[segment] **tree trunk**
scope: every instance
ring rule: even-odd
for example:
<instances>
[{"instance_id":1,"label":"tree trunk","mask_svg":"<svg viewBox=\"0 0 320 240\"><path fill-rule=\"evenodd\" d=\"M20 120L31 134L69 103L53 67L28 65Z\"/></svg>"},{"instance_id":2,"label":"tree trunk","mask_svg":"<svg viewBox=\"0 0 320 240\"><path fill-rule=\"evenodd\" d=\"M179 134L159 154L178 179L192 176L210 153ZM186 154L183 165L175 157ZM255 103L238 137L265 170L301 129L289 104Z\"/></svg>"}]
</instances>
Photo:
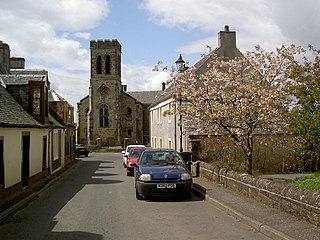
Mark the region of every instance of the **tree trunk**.
<instances>
[{"instance_id":1,"label":"tree trunk","mask_svg":"<svg viewBox=\"0 0 320 240\"><path fill-rule=\"evenodd\" d=\"M252 175L253 171L252 160L253 156L252 158L252 152L246 155L247 163L247 173L251 175Z\"/></svg>"}]
</instances>

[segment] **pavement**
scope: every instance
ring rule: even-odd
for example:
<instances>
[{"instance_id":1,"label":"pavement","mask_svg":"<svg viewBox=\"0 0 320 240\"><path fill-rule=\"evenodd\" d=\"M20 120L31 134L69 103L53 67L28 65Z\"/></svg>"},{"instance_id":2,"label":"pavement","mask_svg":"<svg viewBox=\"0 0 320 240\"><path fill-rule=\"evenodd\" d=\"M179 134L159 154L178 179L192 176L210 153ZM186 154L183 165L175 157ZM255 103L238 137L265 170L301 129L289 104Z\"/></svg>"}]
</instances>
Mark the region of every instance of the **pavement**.
<instances>
[{"instance_id":1,"label":"pavement","mask_svg":"<svg viewBox=\"0 0 320 240\"><path fill-rule=\"evenodd\" d=\"M237 219L239 221L250 226L265 235L275 240L320 240L320 228L312 224L299 219L291 215L265 205L253 199L244 196L239 193L233 191L225 188L217 183L211 182L195 176L193 179L193 188L194 192L216 206L216 207ZM25 206L47 188L56 182L60 180L60 178L75 166L77 165L77 160L57 173L49 176L37 185L32 188L2 203L0 207L0 222L7 217ZM287 179L289 176L281 176L280 179ZM272 178L276 178L278 176L271 176Z\"/></svg>"},{"instance_id":2,"label":"pavement","mask_svg":"<svg viewBox=\"0 0 320 240\"><path fill-rule=\"evenodd\" d=\"M263 204L253 199L231 190L225 188L220 184L212 182L197 177L193 179L194 190L208 201L223 211L240 221L252 227L256 230L273 239L280 240L320 240L320 228L308 222L301 220L294 216L286 213L278 209L273 208ZM291 177L283 175L278 179L287 179ZM274 179L276 176L272 176Z\"/></svg>"}]
</instances>

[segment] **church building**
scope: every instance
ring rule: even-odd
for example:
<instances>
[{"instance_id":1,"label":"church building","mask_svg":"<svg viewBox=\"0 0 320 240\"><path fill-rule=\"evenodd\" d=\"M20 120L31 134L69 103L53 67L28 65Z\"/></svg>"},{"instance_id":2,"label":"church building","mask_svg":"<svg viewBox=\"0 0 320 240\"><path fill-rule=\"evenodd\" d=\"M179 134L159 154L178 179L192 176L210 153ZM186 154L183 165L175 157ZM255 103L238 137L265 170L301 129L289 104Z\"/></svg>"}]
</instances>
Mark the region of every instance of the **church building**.
<instances>
[{"instance_id":1,"label":"church building","mask_svg":"<svg viewBox=\"0 0 320 240\"><path fill-rule=\"evenodd\" d=\"M115 146L122 146L126 144L138 143L150 145L149 113L148 108L155 99L162 91L153 91L127 92L127 85L122 85L121 78L121 46L119 42L114 40L96 40L90 41L91 63L91 74L89 90L89 95L80 100L77 104L78 109L77 138L77 142L90 145Z\"/></svg>"}]
</instances>

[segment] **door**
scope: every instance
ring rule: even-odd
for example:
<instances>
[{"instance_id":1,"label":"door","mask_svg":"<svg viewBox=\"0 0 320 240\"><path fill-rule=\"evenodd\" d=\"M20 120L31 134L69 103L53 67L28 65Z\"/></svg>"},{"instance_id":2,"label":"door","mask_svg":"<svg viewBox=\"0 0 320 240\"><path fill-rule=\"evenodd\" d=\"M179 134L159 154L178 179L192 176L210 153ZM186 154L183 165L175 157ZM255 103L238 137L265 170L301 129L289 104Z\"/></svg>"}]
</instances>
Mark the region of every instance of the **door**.
<instances>
[{"instance_id":1,"label":"door","mask_svg":"<svg viewBox=\"0 0 320 240\"><path fill-rule=\"evenodd\" d=\"M4 142L3 138L0 137L0 189L2 188L3 190L4 186L4 179L5 181L4 174Z\"/></svg>"},{"instance_id":2,"label":"door","mask_svg":"<svg viewBox=\"0 0 320 240\"><path fill-rule=\"evenodd\" d=\"M43 142L42 157L42 171L46 171L47 167L47 137L45 137L47 136L43 137Z\"/></svg>"},{"instance_id":3,"label":"door","mask_svg":"<svg viewBox=\"0 0 320 240\"><path fill-rule=\"evenodd\" d=\"M23 133L22 140L22 186L24 187L29 185L29 181L30 163L30 133Z\"/></svg>"}]
</instances>

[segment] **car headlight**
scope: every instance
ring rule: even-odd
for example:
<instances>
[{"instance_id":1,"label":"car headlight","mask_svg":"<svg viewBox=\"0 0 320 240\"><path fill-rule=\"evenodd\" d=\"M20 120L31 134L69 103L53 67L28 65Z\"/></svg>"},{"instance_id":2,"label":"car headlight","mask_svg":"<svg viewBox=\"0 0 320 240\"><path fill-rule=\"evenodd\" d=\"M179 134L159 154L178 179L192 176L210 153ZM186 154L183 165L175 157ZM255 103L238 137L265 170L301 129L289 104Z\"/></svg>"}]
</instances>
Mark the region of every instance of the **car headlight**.
<instances>
[{"instance_id":1,"label":"car headlight","mask_svg":"<svg viewBox=\"0 0 320 240\"><path fill-rule=\"evenodd\" d=\"M182 173L181 176L181 180L190 180L191 179L191 175L188 173Z\"/></svg>"},{"instance_id":2,"label":"car headlight","mask_svg":"<svg viewBox=\"0 0 320 240\"><path fill-rule=\"evenodd\" d=\"M142 174L139 176L139 180L142 181L151 181L151 175L149 174Z\"/></svg>"}]
</instances>

